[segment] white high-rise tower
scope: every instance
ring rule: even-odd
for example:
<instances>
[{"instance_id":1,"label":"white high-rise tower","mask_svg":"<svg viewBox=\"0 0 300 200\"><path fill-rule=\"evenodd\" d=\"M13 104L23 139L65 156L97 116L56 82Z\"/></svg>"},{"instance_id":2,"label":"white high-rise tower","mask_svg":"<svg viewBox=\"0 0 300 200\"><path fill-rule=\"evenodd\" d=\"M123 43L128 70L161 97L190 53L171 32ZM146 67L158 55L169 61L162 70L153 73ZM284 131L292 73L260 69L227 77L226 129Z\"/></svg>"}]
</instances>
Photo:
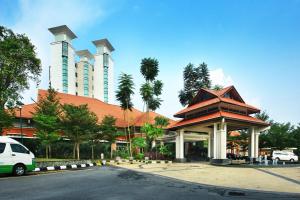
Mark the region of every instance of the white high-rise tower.
<instances>
[{"instance_id":1,"label":"white high-rise tower","mask_svg":"<svg viewBox=\"0 0 300 200\"><path fill-rule=\"evenodd\" d=\"M105 102L112 102L114 98L114 93L113 72L114 64L112 59L111 54L114 50L113 46L110 43L107 39L100 39L102 40L97 40L93 41L93 42L96 47L96 53L94 56L94 61L95 59L94 66L94 97L101 100Z\"/></svg>"},{"instance_id":2,"label":"white high-rise tower","mask_svg":"<svg viewBox=\"0 0 300 200\"><path fill-rule=\"evenodd\" d=\"M55 27L47 29L55 36L55 41L51 43L51 58L50 79L51 87L55 89L60 92L67 93L75 95L76 90L75 79L75 51L72 45L72 40L78 37L65 25Z\"/></svg>"},{"instance_id":3,"label":"white high-rise tower","mask_svg":"<svg viewBox=\"0 0 300 200\"><path fill-rule=\"evenodd\" d=\"M75 72L76 80L76 95L82 96L86 96L94 98L94 67L91 62L92 58L93 60L93 55L91 54L89 50L81 50L76 52L76 53L80 58L79 62L76 63L76 74Z\"/></svg>"},{"instance_id":4,"label":"white high-rise tower","mask_svg":"<svg viewBox=\"0 0 300 200\"><path fill-rule=\"evenodd\" d=\"M50 78L51 87L60 92L81 96L85 96L98 99L102 101L112 103L114 99L114 86L113 82L114 78L113 71L114 65L111 55L111 53L115 50L107 39L95 40L93 42L96 47L96 54L92 55L88 49L76 52L72 45L72 40L78 37L65 25L61 26L54 27L47 29L54 35L55 41L51 43L51 55ZM79 56L79 60L75 65L75 53Z\"/></svg>"}]
</instances>

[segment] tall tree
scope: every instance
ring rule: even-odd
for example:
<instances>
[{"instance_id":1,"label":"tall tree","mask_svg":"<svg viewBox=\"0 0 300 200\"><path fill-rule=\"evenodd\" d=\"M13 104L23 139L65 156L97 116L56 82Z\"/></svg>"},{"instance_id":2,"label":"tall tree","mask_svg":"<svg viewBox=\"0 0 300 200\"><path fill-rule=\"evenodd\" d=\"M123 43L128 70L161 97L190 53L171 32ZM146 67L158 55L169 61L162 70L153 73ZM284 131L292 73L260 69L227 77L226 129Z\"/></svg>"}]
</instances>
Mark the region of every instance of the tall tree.
<instances>
[{"instance_id":1,"label":"tall tree","mask_svg":"<svg viewBox=\"0 0 300 200\"><path fill-rule=\"evenodd\" d=\"M64 113L61 118L61 128L66 135L70 140L74 142L74 159L75 157L75 150L76 152L77 158L79 161L80 157L80 144L83 142L88 140L91 133L98 129L96 129L98 119L96 115L88 109L87 105L80 105L78 106L70 104L65 104L64 106L63 104L63 109Z\"/></svg>"},{"instance_id":2,"label":"tall tree","mask_svg":"<svg viewBox=\"0 0 300 200\"><path fill-rule=\"evenodd\" d=\"M183 74L184 83L184 87L183 89L179 91L179 100L182 105L185 106L191 103L192 100L199 90L201 88L211 88L211 82L208 68L206 64L204 63L200 64L197 68L191 63L189 63L185 68Z\"/></svg>"},{"instance_id":3,"label":"tall tree","mask_svg":"<svg viewBox=\"0 0 300 200\"><path fill-rule=\"evenodd\" d=\"M59 117L61 113L61 107L59 101L57 97L57 93L54 89L50 88L49 87L47 95L44 97L40 97L39 101L36 104L35 111L33 117L33 119L35 123L37 131L37 136L45 148L45 152L46 158L52 157L51 156L51 145L56 141L59 139Z\"/></svg>"},{"instance_id":4,"label":"tall tree","mask_svg":"<svg viewBox=\"0 0 300 200\"><path fill-rule=\"evenodd\" d=\"M270 118L270 117L266 111L261 111L263 112L257 113L256 112L255 117L263 121L271 123L272 121Z\"/></svg>"},{"instance_id":5,"label":"tall tree","mask_svg":"<svg viewBox=\"0 0 300 200\"><path fill-rule=\"evenodd\" d=\"M11 126L12 117L11 113L5 110L6 107L13 107L17 101L21 99L21 92L29 88L29 80L35 80L38 84L38 78L40 75L42 69L40 60L36 56L35 47L31 42L28 37L23 34L15 34L13 31L2 26L0 26L0 93L0 134L2 133L2 129L5 127Z\"/></svg>"},{"instance_id":6,"label":"tall tree","mask_svg":"<svg viewBox=\"0 0 300 200\"><path fill-rule=\"evenodd\" d=\"M111 146L111 151L110 155L112 159L113 156L113 153L112 144L115 143L117 137L120 135L117 129L116 124L116 118L108 115L104 117L100 125L100 129L103 135L103 139L107 141L108 141Z\"/></svg>"},{"instance_id":7,"label":"tall tree","mask_svg":"<svg viewBox=\"0 0 300 200\"><path fill-rule=\"evenodd\" d=\"M128 111L131 111L133 107L132 96L134 93L134 84L132 76L124 73L122 73L119 78L118 88L116 92L116 98L120 103L120 105L123 111L124 119L125 120L127 121L127 128L129 144L129 151L131 158L132 156L132 151L131 136L130 131L129 116ZM127 113L127 118L126 116ZM125 133L126 135L126 130Z\"/></svg>"},{"instance_id":8,"label":"tall tree","mask_svg":"<svg viewBox=\"0 0 300 200\"><path fill-rule=\"evenodd\" d=\"M200 64L198 68L200 72L199 72L201 76L201 81L199 81L201 86L201 87L209 89L210 87L211 89L211 83L209 71L206 63L202 62L204 63Z\"/></svg>"},{"instance_id":9,"label":"tall tree","mask_svg":"<svg viewBox=\"0 0 300 200\"><path fill-rule=\"evenodd\" d=\"M157 59L151 58L146 58L142 59L141 64L140 71L143 76L145 79L145 83L141 85L140 91L140 95L141 95L146 107L147 118L147 122L149 122L149 112L150 110L154 111L160 107L162 100L158 97L161 95L162 91L163 85L162 81L158 80L156 80L156 78L159 72L159 63Z\"/></svg>"}]
</instances>

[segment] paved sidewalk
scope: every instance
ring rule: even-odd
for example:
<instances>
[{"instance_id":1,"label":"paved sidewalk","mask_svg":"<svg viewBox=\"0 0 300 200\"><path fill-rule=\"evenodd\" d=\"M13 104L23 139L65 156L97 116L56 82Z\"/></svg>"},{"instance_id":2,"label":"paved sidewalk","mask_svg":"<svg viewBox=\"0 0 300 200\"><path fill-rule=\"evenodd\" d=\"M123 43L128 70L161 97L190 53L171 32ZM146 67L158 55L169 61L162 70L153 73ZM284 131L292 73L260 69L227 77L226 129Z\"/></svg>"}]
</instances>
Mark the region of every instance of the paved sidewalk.
<instances>
[{"instance_id":1,"label":"paved sidewalk","mask_svg":"<svg viewBox=\"0 0 300 200\"><path fill-rule=\"evenodd\" d=\"M300 193L300 167L290 168L242 168L213 166L206 163L184 163L162 164L143 164L137 163L133 164L123 163L117 166L142 172L146 172L191 182L204 184L218 186L229 187L243 189L248 189L266 191L296 193Z\"/></svg>"}]
</instances>

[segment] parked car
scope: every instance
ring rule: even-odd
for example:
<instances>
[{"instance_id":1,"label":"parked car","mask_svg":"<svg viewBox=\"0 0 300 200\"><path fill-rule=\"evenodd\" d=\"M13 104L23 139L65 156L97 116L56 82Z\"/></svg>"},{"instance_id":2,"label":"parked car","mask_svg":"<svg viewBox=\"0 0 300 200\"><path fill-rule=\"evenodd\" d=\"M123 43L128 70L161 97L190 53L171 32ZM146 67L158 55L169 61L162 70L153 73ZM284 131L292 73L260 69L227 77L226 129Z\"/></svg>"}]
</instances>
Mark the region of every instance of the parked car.
<instances>
[{"instance_id":1,"label":"parked car","mask_svg":"<svg viewBox=\"0 0 300 200\"><path fill-rule=\"evenodd\" d=\"M35 157L33 153L29 151L26 147L17 141L13 139L6 136L0 136L0 174L6 174L8 173L20 176L24 175L26 172L31 171L35 169Z\"/></svg>"},{"instance_id":2,"label":"parked car","mask_svg":"<svg viewBox=\"0 0 300 200\"><path fill-rule=\"evenodd\" d=\"M297 162L298 160L298 156L293 153L294 152L280 151L273 151L272 155L272 159L275 160L280 161L284 161Z\"/></svg>"}]
</instances>

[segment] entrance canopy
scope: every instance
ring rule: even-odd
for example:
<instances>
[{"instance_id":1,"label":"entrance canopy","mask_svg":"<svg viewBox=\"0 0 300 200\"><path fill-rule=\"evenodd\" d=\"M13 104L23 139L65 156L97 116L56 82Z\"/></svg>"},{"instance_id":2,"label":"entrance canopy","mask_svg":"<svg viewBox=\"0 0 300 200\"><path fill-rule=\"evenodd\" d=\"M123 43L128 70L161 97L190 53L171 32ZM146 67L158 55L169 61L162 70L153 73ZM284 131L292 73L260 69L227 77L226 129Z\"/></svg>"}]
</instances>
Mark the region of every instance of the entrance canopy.
<instances>
[{"instance_id":1,"label":"entrance canopy","mask_svg":"<svg viewBox=\"0 0 300 200\"><path fill-rule=\"evenodd\" d=\"M184 109L177 113L173 116L183 118L167 128L176 133L176 159L184 159L184 153L182 153L184 146L184 141L190 140L193 134L195 139L205 138L205 135L200 133L206 133L208 142L208 156L213 162L220 163L226 163L226 149L227 133L230 131L248 129L251 143L250 146L250 154L252 158L256 158L258 155L258 137L259 133L265 130L269 127L269 124L250 115L261 112L260 110L253 106L246 104L233 85L217 91L201 88L190 104Z\"/></svg>"}]
</instances>

